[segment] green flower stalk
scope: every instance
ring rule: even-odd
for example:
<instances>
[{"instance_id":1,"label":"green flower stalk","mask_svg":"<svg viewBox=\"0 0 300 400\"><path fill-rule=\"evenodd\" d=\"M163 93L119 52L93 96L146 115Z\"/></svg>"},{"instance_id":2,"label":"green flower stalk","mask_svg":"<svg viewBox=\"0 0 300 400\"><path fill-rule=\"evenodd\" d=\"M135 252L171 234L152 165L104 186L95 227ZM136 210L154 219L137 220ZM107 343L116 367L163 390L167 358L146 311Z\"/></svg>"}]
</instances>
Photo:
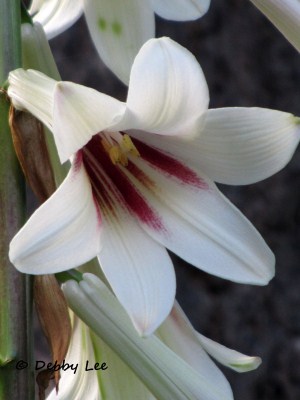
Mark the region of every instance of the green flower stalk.
<instances>
[{"instance_id":1,"label":"green flower stalk","mask_svg":"<svg viewBox=\"0 0 300 400\"><path fill-rule=\"evenodd\" d=\"M15 368L16 361L21 359L30 362L31 332L31 317L30 284L28 276L19 273L10 263L8 257L8 249L10 240L23 223L25 214L24 187L24 182L13 147L10 131L8 124L9 106L3 86L10 71L21 65L20 5L18 0L2 0L0 4L0 84L2 88L0 95L0 225L1 232L0 241L0 399L14 399L21 398L25 400L34 398L30 368L18 372Z\"/></svg>"}]
</instances>

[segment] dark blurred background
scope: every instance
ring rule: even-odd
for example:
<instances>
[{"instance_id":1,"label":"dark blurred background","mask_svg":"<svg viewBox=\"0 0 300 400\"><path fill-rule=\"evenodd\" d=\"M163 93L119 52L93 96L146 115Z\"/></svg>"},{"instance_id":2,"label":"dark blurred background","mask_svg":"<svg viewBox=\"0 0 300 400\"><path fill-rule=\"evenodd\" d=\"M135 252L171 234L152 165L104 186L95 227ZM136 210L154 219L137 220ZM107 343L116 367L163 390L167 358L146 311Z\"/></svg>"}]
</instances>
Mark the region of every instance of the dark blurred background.
<instances>
[{"instance_id":1,"label":"dark blurred background","mask_svg":"<svg viewBox=\"0 0 300 400\"><path fill-rule=\"evenodd\" d=\"M261 356L264 362L257 371L241 374L223 369L232 386L236 400L300 400L300 184L300 150L283 171L260 183L243 187L221 186L221 190L237 205L259 230L276 255L277 261L277 275L267 287L256 287L231 283L200 271L175 257L179 301L197 330L213 339L247 354ZM193 52L203 68L210 90L210 107L243 106L259 106L291 112L300 116L300 58L298 53L248 0L212 0L211 8L206 16L194 22L182 23L170 22L157 18L157 36L169 36ZM100 61L89 38L85 22L82 17L71 29L52 40L51 44L62 78L87 85L123 100L126 98L126 89Z\"/></svg>"}]
</instances>

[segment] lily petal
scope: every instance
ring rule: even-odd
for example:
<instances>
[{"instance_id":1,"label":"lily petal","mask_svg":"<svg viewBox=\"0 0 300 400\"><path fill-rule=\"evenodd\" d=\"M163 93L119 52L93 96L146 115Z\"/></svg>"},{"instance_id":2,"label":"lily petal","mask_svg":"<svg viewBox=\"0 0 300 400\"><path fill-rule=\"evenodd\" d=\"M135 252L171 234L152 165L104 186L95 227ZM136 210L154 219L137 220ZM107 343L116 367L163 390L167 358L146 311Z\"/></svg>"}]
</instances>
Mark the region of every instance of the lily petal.
<instances>
[{"instance_id":1,"label":"lily petal","mask_svg":"<svg viewBox=\"0 0 300 400\"><path fill-rule=\"evenodd\" d=\"M288 113L264 108L222 108L208 110L205 115L205 123L202 130L192 143L175 138L162 137L158 140L152 135L139 131L130 132L130 135L142 140L151 146L155 146L173 155L187 163L201 170L213 180L220 183L235 185L243 185L257 182L274 174L283 168L290 160L300 140L300 119Z\"/></svg>"},{"instance_id":2,"label":"lily petal","mask_svg":"<svg viewBox=\"0 0 300 400\"><path fill-rule=\"evenodd\" d=\"M207 382L211 382L212 385L217 382L220 390L224 394L226 398L233 398L232 390L227 380L223 374L206 353L197 337L197 334L176 301L175 304L169 316L159 328L156 333L166 345L183 359L197 371L200 375L204 376Z\"/></svg>"},{"instance_id":3,"label":"lily petal","mask_svg":"<svg viewBox=\"0 0 300 400\"><path fill-rule=\"evenodd\" d=\"M274 276L274 256L261 236L247 219L223 196L209 179L168 156L135 140L134 142L142 157L131 160L136 167L124 167L124 172L132 183L136 185L139 191L159 217L165 230L155 229L140 218L139 223L153 238L191 264L214 275L237 282L264 285ZM134 207L131 199L127 197L128 207Z\"/></svg>"},{"instance_id":4,"label":"lily petal","mask_svg":"<svg viewBox=\"0 0 300 400\"><path fill-rule=\"evenodd\" d=\"M252 2L277 28L296 49L300 51L300 4L299 0L251 0Z\"/></svg>"},{"instance_id":5,"label":"lily petal","mask_svg":"<svg viewBox=\"0 0 300 400\"><path fill-rule=\"evenodd\" d=\"M174 302L176 285L174 269L166 249L148 236L133 219L131 215L114 206L114 216L103 212L103 224L102 249L98 258L103 271L116 296L129 315L137 331L144 336L151 334L162 322L168 315Z\"/></svg>"},{"instance_id":6,"label":"lily petal","mask_svg":"<svg viewBox=\"0 0 300 400\"><path fill-rule=\"evenodd\" d=\"M208 338L199 333L195 330L182 309L176 300L174 306L170 315L157 331L159 335L168 346L175 347L174 350L197 370L198 363L200 368L204 368L202 362L203 357L201 356L203 349L210 355L223 365L232 369L238 372L246 372L256 369L261 363L261 359L258 357L251 357L228 348ZM199 353L199 357L196 355ZM175 348L179 349L176 351Z\"/></svg>"},{"instance_id":7,"label":"lily petal","mask_svg":"<svg viewBox=\"0 0 300 400\"><path fill-rule=\"evenodd\" d=\"M30 4L29 11L30 9L30 14L33 15L37 13L42 6L44 2L44 0L32 0Z\"/></svg>"},{"instance_id":8,"label":"lily petal","mask_svg":"<svg viewBox=\"0 0 300 400\"><path fill-rule=\"evenodd\" d=\"M198 339L201 344L206 351L214 358L218 361L225 366L234 370L237 372L246 372L254 370L259 367L262 361L260 357L248 356L234 350L228 348L204 336L197 332Z\"/></svg>"},{"instance_id":9,"label":"lily petal","mask_svg":"<svg viewBox=\"0 0 300 400\"><path fill-rule=\"evenodd\" d=\"M85 15L90 33L100 57L109 68L126 84L128 84L131 66L135 57L143 43L155 35L155 27L154 14L147 1L133 0L120 1L116 0L85 0L84 5Z\"/></svg>"},{"instance_id":10,"label":"lily petal","mask_svg":"<svg viewBox=\"0 0 300 400\"><path fill-rule=\"evenodd\" d=\"M42 121L53 133L59 155L61 162L65 162L72 155L79 150L90 140L92 136L105 129L113 129L116 124L123 118L126 108L125 104L111 97L101 93L93 89L77 84L69 82L58 82L37 71L18 69L10 73L9 78L9 85L8 92L13 104L17 109L26 110Z\"/></svg>"},{"instance_id":11,"label":"lily petal","mask_svg":"<svg viewBox=\"0 0 300 400\"><path fill-rule=\"evenodd\" d=\"M78 318L73 316L73 331L71 340L65 363L78 368L75 372L69 368L65 370L61 369L61 376L58 394L54 388L47 397L47 400L100 400L101 398L96 370L89 371L85 371L86 362L93 366L95 365L95 359L92 342L89 333L89 329Z\"/></svg>"},{"instance_id":12,"label":"lily petal","mask_svg":"<svg viewBox=\"0 0 300 400\"><path fill-rule=\"evenodd\" d=\"M201 67L193 55L180 45L168 38L151 39L142 47L133 64L131 72L127 102L127 121L122 123L122 129L139 129L164 135L193 136L200 129L203 113L207 110L209 99L208 88Z\"/></svg>"},{"instance_id":13,"label":"lily petal","mask_svg":"<svg viewBox=\"0 0 300 400\"><path fill-rule=\"evenodd\" d=\"M30 7L29 12L31 15L35 14L33 20L42 24L48 39L50 39L61 33L75 23L83 13L83 9L82 0L45 0L43 1L33 1Z\"/></svg>"},{"instance_id":14,"label":"lily petal","mask_svg":"<svg viewBox=\"0 0 300 400\"><path fill-rule=\"evenodd\" d=\"M108 371L99 371L99 380L101 383L101 387L102 393L105 393L105 399L122 400L127 399L150 400L157 400L151 393L143 383L129 367L122 360L100 337L92 333L91 332L91 337L94 348L95 354L97 360L105 360L105 362L108 367Z\"/></svg>"},{"instance_id":15,"label":"lily petal","mask_svg":"<svg viewBox=\"0 0 300 400\"><path fill-rule=\"evenodd\" d=\"M60 272L78 266L95 257L100 250L100 216L98 206L94 201L90 184L84 168L78 154L66 179L51 197L39 207L11 242L9 256L11 261L18 270L30 274L43 274Z\"/></svg>"},{"instance_id":16,"label":"lily petal","mask_svg":"<svg viewBox=\"0 0 300 400\"><path fill-rule=\"evenodd\" d=\"M55 80L38 71L32 70L25 70L20 68L10 72L8 80L9 82L8 95L11 99L13 106L18 109L27 111L32 114L46 125L48 129L52 130L52 124L53 94L56 82Z\"/></svg>"},{"instance_id":17,"label":"lily petal","mask_svg":"<svg viewBox=\"0 0 300 400\"><path fill-rule=\"evenodd\" d=\"M205 125L202 134L194 145L199 151L197 155L199 161L197 166L212 179L217 182L235 185L249 184L260 181L274 174L283 168L292 158L300 139L300 119L288 113L268 109L258 108L222 108L207 111Z\"/></svg>"},{"instance_id":18,"label":"lily petal","mask_svg":"<svg viewBox=\"0 0 300 400\"><path fill-rule=\"evenodd\" d=\"M207 11L210 5L210 0L149 0L156 14L163 18L177 21L194 20L199 18L204 15Z\"/></svg>"},{"instance_id":19,"label":"lily petal","mask_svg":"<svg viewBox=\"0 0 300 400\"><path fill-rule=\"evenodd\" d=\"M111 97L101 93L93 89L85 87L81 85L70 82L58 82L55 87L53 98L54 107L53 108L53 132L61 162L66 161L73 154L80 149L97 133L103 130L110 129L122 119L125 111L125 104Z\"/></svg>"},{"instance_id":20,"label":"lily petal","mask_svg":"<svg viewBox=\"0 0 300 400\"><path fill-rule=\"evenodd\" d=\"M63 290L69 305L83 321L113 349L130 367L152 392L155 397L164 400L194 400L198 399L209 400L233 400L223 393L216 382L212 383L206 381L205 377L201 375L153 335L147 338L141 338L137 333L117 300L99 279L91 274L84 274L82 282L68 281L63 286Z\"/></svg>"}]
</instances>

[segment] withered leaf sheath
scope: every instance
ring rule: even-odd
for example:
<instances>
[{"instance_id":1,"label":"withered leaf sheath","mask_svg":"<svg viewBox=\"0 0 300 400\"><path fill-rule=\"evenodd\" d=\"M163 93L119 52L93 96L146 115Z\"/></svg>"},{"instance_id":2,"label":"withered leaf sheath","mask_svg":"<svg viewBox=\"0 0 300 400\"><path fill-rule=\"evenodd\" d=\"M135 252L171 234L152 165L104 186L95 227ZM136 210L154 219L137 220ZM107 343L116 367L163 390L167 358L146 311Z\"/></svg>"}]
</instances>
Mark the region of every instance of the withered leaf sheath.
<instances>
[{"instance_id":1,"label":"withered leaf sheath","mask_svg":"<svg viewBox=\"0 0 300 400\"><path fill-rule=\"evenodd\" d=\"M34 282L34 297L37 313L42 327L51 349L53 363L61 364L65 357L68 349L72 331L67 304L62 291L54 275L36 275ZM54 371L54 377L57 391L60 376L58 371Z\"/></svg>"},{"instance_id":2,"label":"withered leaf sheath","mask_svg":"<svg viewBox=\"0 0 300 400\"><path fill-rule=\"evenodd\" d=\"M42 124L35 117L28 113L16 110L11 105L9 119L10 128L12 133L12 137L16 153L25 176L30 186L35 194L41 202L47 200L56 189L54 175L52 169L48 152Z\"/></svg>"},{"instance_id":3,"label":"withered leaf sheath","mask_svg":"<svg viewBox=\"0 0 300 400\"><path fill-rule=\"evenodd\" d=\"M39 372L36 378L36 381L38 385L39 390L38 394L39 396L39 400L45 400L46 397L45 392L49 385L49 382L52 378L53 380L54 375L53 371L47 370L43 370Z\"/></svg>"},{"instance_id":4,"label":"withered leaf sheath","mask_svg":"<svg viewBox=\"0 0 300 400\"><path fill-rule=\"evenodd\" d=\"M12 134L13 141L16 153L28 183L41 202L46 201L56 189L54 176L47 148L42 124L34 117L30 114L25 112L16 110L11 105L9 117L9 122ZM37 313L43 330L51 349L53 362L61 363L65 357L68 349L71 335L71 324L67 304L59 285L54 275L37 275L34 280L34 297ZM43 399L45 390L53 374L45 374L42 370L42 375L38 375L37 380L39 387L39 398ZM54 371L54 377L57 390L60 376L58 371Z\"/></svg>"}]
</instances>

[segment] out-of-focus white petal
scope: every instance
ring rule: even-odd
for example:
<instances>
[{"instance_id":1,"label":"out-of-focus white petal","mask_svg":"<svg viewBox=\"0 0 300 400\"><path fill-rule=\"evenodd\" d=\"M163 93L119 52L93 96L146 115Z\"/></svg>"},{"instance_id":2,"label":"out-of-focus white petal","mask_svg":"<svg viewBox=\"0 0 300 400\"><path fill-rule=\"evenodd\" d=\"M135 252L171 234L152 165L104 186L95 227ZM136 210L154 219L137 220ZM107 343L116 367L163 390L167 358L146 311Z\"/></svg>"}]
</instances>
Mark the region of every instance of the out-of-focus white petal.
<instances>
[{"instance_id":1,"label":"out-of-focus white petal","mask_svg":"<svg viewBox=\"0 0 300 400\"><path fill-rule=\"evenodd\" d=\"M41 8L45 0L32 0L30 4L29 11L30 9L30 14L33 15L38 12Z\"/></svg>"},{"instance_id":2,"label":"out-of-focus white petal","mask_svg":"<svg viewBox=\"0 0 300 400\"><path fill-rule=\"evenodd\" d=\"M152 392L155 397L161 400L233 400L224 393L223 393L217 382L207 382L205 377L200 374L153 335L147 338L140 338L118 301L101 281L91 274L84 274L82 282L69 281L64 284L63 289L69 305L83 321L113 349L136 374Z\"/></svg>"},{"instance_id":3,"label":"out-of-focus white petal","mask_svg":"<svg viewBox=\"0 0 300 400\"><path fill-rule=\"evenodd\" d=\"M76 22L83 12L82 0L45 0L43 1L33 1L30 7L29 12L33 17L34 22L38 22L42 24L48 38L49 40L62 32L68 28L74 23Z\"/></svg>"},{"instance_id":4,"label":"out-of-focus white petal","mask_svg":"<svg viewBox=\"0 0 300 400\"><path fill-rule=\"evenodd\" d=\"M300 23L299 25L300 17L300 0L251 0L252 2L277 28L298 51L300 51Z\"/></svg>"},{"instance_id":5,"label":"out-of-focus white petal","mask_svg":"<svg viewBox=\"0 0 300 400\"><path fill-rule=\"evenodd\" d=\"M203 113L207 110L209 98L208 89L201 67L193 55L187 50L169 38L162 38L149 40L139 52L132 66L127 101L127 120L121 128L134 129L140 129L163 135L193 136L200 129Z\"/></svg>"},{"instance_id":6,"label":"out-of-focus white petal","mask_svg":"<svg viewBox=\"0 0 300 400\"><path fill-rule=\"evenodd\" d=\"M206 13L208 9L210 4L210 0L149 0L155 12L160 16L166 19L179 21L192 20L199 18Z\"/></svg>"},{"instance_id":7,"label":"out-of-focus white petal","mask_svg":"<svg viewBox=\"0 0 300 400\"><path fill-rule=\"evenodd\" d=\"M135 0L84 0L85 15L90 33L100 57L109 68L126 84L128 84L130 71L134 58L143 44L149 39L155 36L154 14L147 1Z\"/></svg>"},{"instance_id":8,"label":"out-of-focus white petal","mask_svg":"<svg viewBox=\"0 0 300 400\"><path fill-rule=\"evenodd\" d=\"M90 140L92 136L101 131L111 128L121 120L124 114L126 108L125 104L111 97L90 88L70 82L58 82L55 87L53 98L53 132L59 155L62 162L66 161L70 156L80 149Z\"/></svg>"},{"instance_id":9,"label":"out-of-focus white petal","mask_svg":"<svg viewBox=\"0 0 300 400\"><path fill-rule=\"evenodd\" d=\"M129 315L135 327L140 334L146 336L152 333L168 315L174 302L176 285L173 265L165 248L150 238L134 220L131 215L114 204L113 214L103 212L103 225L102 248L98 258L107 279L118 299Z\"/></svg>"},{"instance_id":10,"label":"out-of-focus white petal","mask_svg":"<svg viewBox=\"0 0 300 400\"><path fill-rule=\"evenodd\" d=\"M156 399L143 383L129 367L122 360L112 349L108 347L106 343L98 336L91 334L91 337L94 348L96 360L101 362L105 362L108 368L107 370L98 372L102 393L105 393L105 399L120 400L132 399L133 400L156 400Z\"/></svg>"},{"instance_id":11,"label":"out-of-focus white petal","mask_svg":"<svg viewBox=\"0 0 300 400\"><path fill-rule=\"evenodd\" d=\"M219 389L228 398L233 398L232 391L228 382L223 374L206 353L197 337L197 333L194 329L177 303L176 302L171 313L165 321L159 328L156 333L163 341L171 349L190 365L200 374L205 377L206 381L212 384L217 384Z\"/></svg>"},{"instance_id":12,"label":"out-of-focus white petal","mask_svg":"<svg viewBox=\"0 0 300 400\"><path fill-rule=\"evenodd\" d=\"M188 157L190 162L199 168L216 182L239 185L253 183L265 179L282 169L290 160L300 140L300 119L288 113L260 108L222 108L209 110L206 115L205 124L202 134L197 138L189 150L187 145L183 144L182 154L187 161ZM176 150L180 153L180 144ZM168 149L172 152L172 148Z\"/></svg>"},{"instance_id":13,"label":"out-of-focus white petal","mask_svg":"<svg viewBox=\"0 0 300 400\"><path fill-rule=\"evenodd\" d=\"M130 132L131 136L138 138L151 145L159 148L174 155L188 164L198 168L209 176L214 181L227 184L240 185L253 183L264 179L279 171L289 162L300 140L300 119L288 113L269 109L257 108L221 108L208 110L205 115L205 124L199 135L189 142L169 137L162 137L158 140L154 135L150 135L145 132L137 131Z\"/></svg>"},{"instance_id":14,"label":"out-of-focus white petal","mask_svg":"<svg viewBox=\"0 0 300 400\"><path fill-rule=\"evenodd\" d=\"M11 261L18 270L30 274L43 274L60 272L80 265L95 257L100 250L100 216L98 207L94 200L90 184L81 160L77 157L66 179L53 195L39 207L24 226L11 241L9 255Z\"/></svg>"},{"instance_id":15,"label":"out-of-focus white petal","mask_svg":"<svg viewBox=\"0 0 300 400\"><path fill-rule=\"evenodd\" d=\"M202 345L205 350L214 358L219 362L225 366L230 368L238 372L246 372L251 371L259 367L261 363L260 357L248 356L234 350L228 348L198 333L197 335L199 341Z\"/></svg>"},{"instance_id":16,"label":"out-of-focus white petal","mask_svg":"<svg viewBox=\"0 0 300 400\"><path fill-rule=\"evenodd\" d=\"M88 328L78 318L74 317L73 331L69 349L64 362L65 366L65 369L61 369L61 378L59 384L59 390L57 394L55 389L52 390L47 397L47 400L101 400L100 390L96 370L85 370L87 360L88 362L89 368L95 365L96 362L93 347ZM103 375L106 371L102 371ZM69 368L66 367L68 363Z\"/></svg>"},{"instance_id":17,"label":"out-of-focus white petal","mask_svg":"<svg viewBox=\"0 0 300 400\"><path fill-rule=\"evenodd\" d=\"M34 70L28 70L26 71L20 68L10 72L8 80L9 82L8 94L11 99L13 106L18 109L28 111L41 121L51 130L52 126L53 93L56 84L55 80L48 77L42 73Z\"/></svg>"},{"instance_id":18,"label":"out-of-focus white petal","mask_svg":"<svg viewBox=\"0 0 300 400\"><path fill-rule=\"evenodd\" d=\"M161 154L157 151L148 149L136 141L134 141L142 157L132 160L142 173L133 173L127 168L128 177L141 193L160 219L165 230L156 229L139 219L141 225L152 237L191 264L205 271L223 278L242 283L258 284L262 285L267 283L274 275L274 256L261 236L253 226L218 190L213 183L207 178L166 155ZM153 183L148 183L146 178L142 180L143 174Z\"/></svg>"}]
</instances>

